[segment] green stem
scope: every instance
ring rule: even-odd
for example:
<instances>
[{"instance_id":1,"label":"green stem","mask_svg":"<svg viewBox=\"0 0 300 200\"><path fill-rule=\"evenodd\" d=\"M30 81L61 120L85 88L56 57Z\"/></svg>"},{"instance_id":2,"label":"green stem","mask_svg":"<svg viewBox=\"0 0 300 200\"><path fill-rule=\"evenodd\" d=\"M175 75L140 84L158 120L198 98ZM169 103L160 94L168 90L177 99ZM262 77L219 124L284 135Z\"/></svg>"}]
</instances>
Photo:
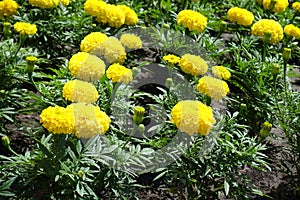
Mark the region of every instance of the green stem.
<instances>
[{"instance_id":1,"label":"green stem","mask_svg":"<svg viewBox=\"0 0 300 200\"><path fill-rule=\"evenodd\" d=\"M20 50L24 43L26 38L27 38L27 35L25 34L20 34L20 37L18 49L16 50L13 56L13 58L15 58Z\"/></svg>"},{"instance_id":2,"label":"green stem","mask_svg":"<svg viewBox=\"0 0 300 200\"><path fill-rule=\"evenodd\" d=\"M287 69L287 62L288 61L284 60L284 78L283 76L284 80L284 86L285 96L287 99L287 79L286 81L287 77L286 79Z\"/></svg>"},{"instance_id":3,"label":"green stem","mask_svg":"<svg viewBox=\"0 0 300 200\"><path fill-rule=\"evenodd\" d=\"M263 42L262 55L262 62L265 62L266 54L267 46L267 42Z\"/></svg>"},{"instance_id":4,"label":"green stem","mask_svg":"<svg viewBox=\"0 0 300 200\"><path fill-rule=\"evenodd\" d=\"M17 156L19 156L19 154L14 151L9 144L8 147L7 147L10 152Z\"/></svg>"},{"instance_id":5,"label":"green stem","mask_svg":"<svg viewBox=\"0 0 300 200\"><path fill-rule=\"evenodd\" d=\"M134 123L133 122L134 126L130 135L122 146L122 148L126 147L127 143L128 144L132 137L135 133L137 131L138 125L137 125Z\"/></svg>"}]
</instances>

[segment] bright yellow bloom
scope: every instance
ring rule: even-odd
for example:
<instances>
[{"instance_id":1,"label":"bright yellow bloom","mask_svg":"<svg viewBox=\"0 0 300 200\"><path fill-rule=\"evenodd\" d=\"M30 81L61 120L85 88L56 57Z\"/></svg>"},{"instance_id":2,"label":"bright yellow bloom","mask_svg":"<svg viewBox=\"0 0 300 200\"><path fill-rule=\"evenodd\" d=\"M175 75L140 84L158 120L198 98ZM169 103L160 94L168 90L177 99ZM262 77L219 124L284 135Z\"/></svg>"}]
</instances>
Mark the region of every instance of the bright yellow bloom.
<instances>
[{"instance_id":1,"label":"bright yellow bloom","mask_svg":"<svg viewBox=\"0 0 300 200\"><path fill-rule=\"evenodd\" d=\"M34 63L38 60L37 57L33 56L27 56L26 59L27 62L34 62Z\"/></svg>"},{"instance_id":2,"label":"bright yellow bloom","mask_svg":"<svg viewBox=\"0 0 300 200\"><path fill-rule=\"evenodd\" d=\"M90 81L90 82L98 80L102 77L105 72L105 64L101 59L94 55L90 55L89 53L83 52L79 52L72 56L69 62L69 69L72 75L84 81Z\"/></svg>"},{"instance_id":3,"label":"bright yellow bloom","mask_svg":"<svg viewBox=\"0 0 300 200\"><path fill-rule=\"evenodd\" d=\"M120 37L120 42L126 47L130 49L138 49L142 47L142 40L138 36L131 34L122 34L121 39Z\"/></svg>"},{"instance_id":4,"label":"bright yellow bloom","mask_svg":"<svg viewBox=\"0 0 300 200\"><path fill-rule=\"evenodd\" d=\"M208 65L206 61L199 56L194 55L190 54L186 54L182 56L179 62L179 65L183 72L196 76L202 75L206 73L208 69Z\"/></svg>"},{"instance_id":5,"label":"bright yellow bloom","mask_svg":"<svg viewBox=\"0 0 300 200\"><path fill-rule=\"evenodd\" d=\"M37 30L37 29L36 25L23 22L16 22L14 25L14 29L21 34L33 35L36 34Z\"/></svg>"},{"instance_id":6,"label":"bright yellow bloom","mask_svg":"<svg viewBox=\"0 0 300 200\"><path fill-rule=\"evenodd\" d=\"M225 67L221 66L213 66L212 69L212 73L215 77L219 79L228 80L230 78L231 74Z\"/></svg>"},{"instance_id":7,"label":"bright yellow bloom","mask_svg":"<svg viewBox=\"0 0 300 200\"><path fill-rule=\"evenodd\" d=\"M262 3L263 6L265 10L269 10L273 5L273 7L272 11L277 13L281 13L285 11L285 10L288 6L289 4L288 0L263 0Z\"/></svg>"},{"instance_id":8,"label":"bright yellow bloom","mask_svg":"<svg viewBox=\"0 0 300 200\"><path fill-rule=\"evenodd\" d=\"M136 25L138 21L138 17L135 11L129 7L125 5L118 5L119 8L124 12L125 16L125 24L131 26Z\"/></svg>"},{"instance_id":9,"label":"bright yellow bloom","mask_svg":"<svg viewBox=\"0 0 300 200\"><path fill-rule=\"evenodd\" d=\"M205 76L201 78L200 78L197 85L197 88L199 92L208 96L218 101L219 100L226 96L229 91L229 88L226 82L222 80L218 79L209 76Z\"/></svg>"},{"instance_id":10,"label":"bright yellow bloom","mask_svg":"<svg viewBox=\"0 0 300 200\"><path fill-rule=\"evenodd\" d=\"M132 75L132 71L129 69L117 63L110 65L106 72L106 74L107 78L111 79L113 83L118 82L122 82L126 84L127 84L133 79Z\"/></svg>"},{"instance_id":11,"label":"bright yellow bloom","mask_svg":"<svg viewBox=\"0 0 300 200\"><path fill-rule=\"evenodd\" d=\"M273 20L267 19L262 19L257 22L251 27L251 33L256 36L260 36L263 38L266 32L271 34L270 41L271 44L276 43L277 43L283 39L283 29L279 23Z\"/></svg>"},{"instance_id":12,"label":"bright yellow bloom","mask_svg":"<svg viewBox=\"0 0 300 200\"><path fill-rule=\"evenodd\" d=\"M165 56L164 55L163 60L168 62L169 64L173 65L179 63L180 59L181 58L177 56L172 54L169 54Z\"/></svg>"},{"instance_id":13,"label":"bright yellow bloom","mask_svg":"<svg viewBox=\"0 0 300 200\"><path fill-rule=\"evenodd\" d=\"M79 103L74 103L66 107L69 108L73 111L73 113L75 121L75 128L76 132L75 135L79 138L90 138L98 134L102 135L108 131L110 124L111 120L107 114L105 112L101 111L99 107L91 104Z\"/></svg>"},{"instance_id":14,"label":"bright yellow bloom","mask_svg":"<svg viewBox=\"0 0 300 200\"><path fill-rule=\"evenodd\" d=\"M57 7L59 4L60 0L29 0L29 3L34 6L44 9L48 9Z\"/></svg>"},{"instance_id":15,"label":"bright yellow bloom","mask_svg":"<svg viewBox=\"0 0 300 200\"><path fill-rule=\"evenodd\" d=\"M191 31L196 31L199 33L203 31L206 28L207 24L207 18L201 14L192 10L183 10L178 13L177 20L177 24L180 25L182 24L185 28L187 28Z\"/></svg>"},{"instance_id":16,"label":"bright yellow bloom","mask_svg":"<svg viewBox=\"0 0 300 200\"><path fill-rule=\"evenodd\" d=\"M116 63L123 64L126 58L126 53L125 49L120 41L115 37L109 37L107 40L100 44L93 50L90 53L97 56L104 57L107 63Z\"/></svg>"},{"instance_id":17,"label":"bright yellow bloom","mask_svg":"<svg viewBox=\"0 0 300 200\"><path fill-rule=\"evenodd\" d=\"M232 7L234 8L229 9L227 13L228 15L228 19L232 22L236 23L240 25L247 26L251 25L254 19L254 15L249 11L248 10L236 7Z\"/></svg>"},{"instance_id":18,"label":"bright yellow bloom","mask_svg":"<svg viewBox=\"0 0 300 200\"><path fill-rule=\"evenodd\" d=\"M53 107L52 106L45 109L44 109L40 115L40 122L45 129L46 127L46 129L54 134L66 134L75 133L75 121L73 113L73 110L69 108L65 108L57 106Z\"/></svg>"},{"instance_id":19,"label":"bright yellow bloom","mask_svg":"<svg viewBox=\"0 0 300 200\"><path fill-rule=\"evenodd\" d=\"M19 8L19 4L16 1L12 0L2 0L4 1L0 1L0 18L5 17L3 16L9 17L17 13L17 9Z\"/></svg>"},{"instance_id":20,"label":"bright yellow bloom","mask_svg":"<svg viewBox=\"0 0 300 200\"><path fill-rule=\"evenodd\" d=\"M83 52L89 52L94 49L100 44L102 43L107 39L108 39L107 35L104 34L100 32L93 32L84 37L84 38L81 42L80 46L80 50Z\"/></svg>"},{"instance_id":21,"label":"bright yellow bloom","mask_svg":"<svg viewBox=\"0 0 300 200\"><path fill-rule=\"evenodd\" d=\"M300 2L295 2L292 4L292 8L298 12L300 12Z\"/></svg>"},{"instance_id":22,"label":"bright yellow bloom","mask_svg":"<svg viewBox=\"0 0 300 200\"><path fill-rule=\"evenodd\" d=\"M73 80L66 83L63 88L62 95L65 99L70 101L73 102L92 103L96 102L98 98L98 92L93 84L86 82L78 80Z\"/></svg>"},{"instance_id":23,"label":"bright yellow bloom","mask_svg":"<svg viewBox=\"0 0 300 200\"><path fill-rule=\"evenodd\" d=\"M87 0L84 4L84 10L86 13L95 17L101 13L105 13L106 5L107 5L104 1L100 0ZM107 23L107 22L102 20L102 23ZM105 18L106 20L106 17Z\"/></svg>"},{"instance_id":24,"label":"bright yellow bloom","mask_svg":"<svg viewBox=\"0 0 300 200\"><path fill-rule=\"evenodd\" d=\"M199 134L203 135L207 135L212 127L216 122L215 118L213 116L212 108L198 101L196 101L185 100L179 102L172 108L171 113L171 119L170 121L175 124L178 129L190 135Z\"/></svg>"},{"instance_id":25,"label":"bright yellow bloom","mask_svg":"<svg viewBox=\"0 0 300 200\"><path fill-rule=\"evenodd\" d=\"M286 25L284 28L284 33L285 33L290 36L292 36L296 38L300 38L300 28L297 27L292 24L288 24L290 25Z\"/></svg>"},{"instance_id":26,"label":"bright yellow bloom","mask_svg":"<svg viewBox=\"0 0 300 200\"><path fill-rule=\"evenodd\" d=\"M106 4L104 7L104 11L102 12L98 12L96 20L101 23L106 24L106 23L110 26L112 27L119 28L125 23L125 15L123 11L117 6L116 5Z\"/></svg>"},{"instance_id":27,"label":"bright yellow bloom","mask_svg":"<svg viewBox=\"0 0 300 200\"><path fill-rule=\"evenodd\" d=\"M61 5L68 6L70 2L70 0L61 0L59 1L63 4Z\"/></svg>"}]
</instances>

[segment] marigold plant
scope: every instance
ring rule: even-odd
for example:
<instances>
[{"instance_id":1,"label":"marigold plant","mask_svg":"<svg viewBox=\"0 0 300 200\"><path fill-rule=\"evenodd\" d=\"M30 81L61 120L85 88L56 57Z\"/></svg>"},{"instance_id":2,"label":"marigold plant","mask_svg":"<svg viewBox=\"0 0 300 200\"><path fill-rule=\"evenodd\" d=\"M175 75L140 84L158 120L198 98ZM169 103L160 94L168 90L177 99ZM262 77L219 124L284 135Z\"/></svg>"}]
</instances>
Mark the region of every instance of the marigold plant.
<instances>
[{"instance_id":1,"label":"marigold plant","mask_svg":"<svg viewBox=\"0 0 300 200\"><path fill-rule=\"evenodd\" d=\"M175 124L178 129L190 135L199 134L203 135L207 135L211 129L212 127L216 122L215 118L213 116L212 108L198 101L185 100L179 102L172 108L171 113L171 119L170 121Z\"/></svg>"},{"instance_id":2,"label":"marigold plant","mask_svg":"<svg viewBox=\"0 0 300 200\"><path fill-rule=\"evenodd\" d=\"M137 36L133 34L122 34L121 39L120 37L120 42L126 47L130 49L138 49L142 47L142 40Z\"/></svg>"},{"instance_id":3,"label":"marigold plant","mask_svg":"<svg viewBox=\"0 0 300 200\"><path fill-rule=\"evenodd\" d=\"M262 4L264 9L267 10L271 9L273 7L272 11L277 13L281 13L285 11L285 10L288 6L289 4L288 0L265 0L261 1L258 2L263 2L260 4Z\"/></svg>"},{"instance_id":4,"label":"marigold plant","mask_svg":"<svg viewBox=\"0 0 300 200\"><path fill-rule=\"evenodd\" d=\"M108 39L107 35L103 34L105 33L97 32L93 32L84 37L84 38L81 42L80 46L80 50L84 52L89 52L94 49L100 44L104 42L104 41Z\"/></svg>"},{"instance_id":5,"label":"marigold plant","mask_svg":"<svg viewBox=\"0 0 300 200\"><path fill-rule=\"evenodd\" d=\"M111 79L113 83L118 82L122 82L126 84L127 84L133 79L132 75L132 71L129 69L117 63L110 65L106 72L106 74L107 78Z\"/></svg>"},{"instance_id":6,"label":"marigold plant","mask_svg":"<svg viewBox=\"0 0 300 200\"><path fill-rule=\"evenodd\" d=\"M106 3L104 1L100 0L87 0L84 4L84 10L86 13L95 17L100 13L105 13ZM106 16L102 21L102 23L107 23L106 18Z\"/></svg>"},{"instance_id":7,"label":"marigold plant","mask_svg":"<svg viewBox=\"0 0 300 200\"><path fill-rule=\"evenodd\" d=\"M300 2L294 2L292 5L292 7L296 12L300 12Z\"/></svg>"},{"instance_id":8,"label":"marigold plant","mask_svg":"<svg viewBox=\"0 0 300 200\"><path fill-rule=\"evenodd\" d=\"M136 25L138 21L138 17L135 11L129 7L125 5L118 5L119 8L124 12L125 16L125 24L131 26Z\"/></svg>"},{"instance_id":9,"label":"marigold plant","mask_svg":"<svg viewBox=\"0 0 300 200\"><path fill-rule=\"evenodd\" d=\"M50 132L54 134L68 134L75 133L75 121L73 111L72 109L58 106L52 107L54 106L47 107L49 108L44 109L40 115L40 122L44 128L45 128Z\"/></svg>"},{"instance_id":10,"label":"marigold plant","mask_svg":"<svg viewBox=\"0 0 300 200\"><path fill-rule=\"evenodd\" d=\"M231 74L225 67L221 66L213 66L212 69L212 73L215 77L219 79L228 80L230 78Z\"/></svg>"},{"instance_id":11,"label":"marigold plant","mask_svg":"<svg viewBox=\"0 0 300 200\"><path fill-rule=\"evenodd\" d=\"M297 27L292 24L289 24L285 26L284 29L284 33L285 33L290 36L292 36L296 38L300 38L300 28Z\"/></svg>"},{"instance_id":12,"label":"marigold plant","mask_svg":"<svg viewBox=\"0 0 300 200\"><path fill-rule=\"evenodd\" d=\"M120 41L115 37L109 37L107 40L100 44L93 50L92 49L91 53L104 58L107 63L116 63L123 64L126 58L126 53L125 49Z\"/></svg>"},{"instance_id":13,"label":"marigold plant","mask_svg":"<svg viewBox=\"0 0 300 200\"><path fill-rule=\"evenodd\" d=\"M228 17L228 19L232 22L236 23L240 25L247 26L251 25L254 19L254 17L253 13L245 9L240 8L236 7L232 7L234 8L229 9L227 13Z\"/></svg>"},{"instance_id":14,"label":"marigold plant","mask_svg":"<svg viewBox=\"0 0 300 200\"><path fill-rule=\"evenodd\" d=\"M62 95L65 99L70 101L73 102L92 103L96 102L98 98L98 92L93 84L86 82L78 80L74 80L67 82L64 86L62 91Z\"/></svg>"},{"instance_id":15,"label":"marigold plant","mask_svg":"<svg viewBox=\"0 0 300 200\"><path fill-rule=\"evenodd\" d=\"M76 129L75 135L79 138L90 138L98 134L102 135L106 133L108 131L110 124L111 120L107 114L105 112L101 111L99 106L95 106L91 104L81 103L74 103L66 107L70 109L71 109L74 115L75 131Z\"/></svg>"},{"instance_id":16,"label":"marigold plant","mask_svg":"<svg viewBox=\"0 0 300 200\"><path fill-rule=\"evenodd\" d=\"M267 33L271 34L270 41L271 44L280 42L283 38L283 29L281 25L277 22L275 20L267 19L262 19L252 25L251 29L251 33L256 36L259 36L264 37L266 33Z\"/></svg>"},{"instance_id":17,"label":"marigold plant","mask_svg":"<svg viewBox=\"0 0 300 200\"><path fill-rule=\"evenodd\" d=\"M207 18L200 13L197 12L192 10L184 10L179 12L177 18L177 22L179 25L183 25L184 27L189 29L191 31L195 31L199 33L200 33L206 28L207 24Z\"/></svg>"},{"instance_id":18,"label":"marigold plant","mask_svg":"<svg viewBox=\"0 0 300 200\"><path fill-rule=\"evenodd\" d=\"M196 76L202 75L206 73L208 69L208 65L206 61L202 58L200 56L189 54L185 54L180 58L179 65L183 72Z\"/></svg>"},{"instance_id":19,"label":"marigold plant","mask_svg":"<svg viewBox=\"0 0 300 200\"><path fill-rule=\"evenodd\" d=\"M63 4L61 5L68 6L70 2L70 0L61 0L59 1Z\"/></svg>"},{"instance_id":20,"label":"marigold plant","mask_svg":"<svg viewBox=\"0 0 300 200\"><path fill-rule=\"evenodd\" d=\"M0 1L0 18L5 17L9 17L17 13L17 9L20 7L18 3L16 1L12 0L2 0L4 1Z\"/></svg>"},{"instance_id":21,"label":"marigold plant","mask_svg":"<svg viewBox=\"0 0 300 200\"><path fill-rule=\"evenodd\" d=\"M96 20L99 22L104 24L108 23L107 24L112 27L119 28L125 23L125 15L121 8L118 7L118 6L110 4L106 4L104 8L105 8L104 12L98 12Z\"/></svg>"},{"instance_id":22,"label":"marigold plant","mask_svg":"<svg viewBox=\"0 0 300 200\"><path fill-rule=\"evenodd\" d=\"M94 55L90 55L89 53L84 52L80 52L75 54L71 57L71 58L69 62L69 69L72 75L84 81L90 81L90 82L98 80L102 77L105 72L105 66L106 68L104 61Z\"/></svg>"},{"instance_id":23,"label":"marigold plant","mask_svg":"<svg viewBox=\"0 0 300 200\"><path fill-rule=\"evenodd\" d=\"M34 6L44 9L48 9L56 7L59 5L60 0L29 0L29 3Z\"/></svg>"},{"instance_id":24,"label":"marigold plant","mask_svg":"<svg viewBox=\"0 0 300 200\"><path fill-rule=\"evenodd\" d=\"M177 56L172 54L167 54L169 55L163 56L163 60L167 62L172 65L179 63L180 59L181 58Z\"/></svg>"},{"instance_id":25,"label":"marigold plant","mask_svg":"<svg viewBox=\"0 0 300 200\"><path fill-rule=\"evenodd\" d=\"M26 34L28 35L32 35L36 34L37 30L37 28L35 24L32 24L24 22L16 22L14 25L14 29L22 35Z\"/></svg>"},{"instance_id":26,"label":"marigold plant","mask_svg":"<svg viewBox=\"0 0 300 200\"><path fill-rule=\"evenodd\" d=\"M204 76L199 79L197 86L197 88L199 92L208 96L217 101L220 100L228 94L229 90L229 88L226 82L222 80L218 79L208 76Z\"/></svg>"}]
</instances>

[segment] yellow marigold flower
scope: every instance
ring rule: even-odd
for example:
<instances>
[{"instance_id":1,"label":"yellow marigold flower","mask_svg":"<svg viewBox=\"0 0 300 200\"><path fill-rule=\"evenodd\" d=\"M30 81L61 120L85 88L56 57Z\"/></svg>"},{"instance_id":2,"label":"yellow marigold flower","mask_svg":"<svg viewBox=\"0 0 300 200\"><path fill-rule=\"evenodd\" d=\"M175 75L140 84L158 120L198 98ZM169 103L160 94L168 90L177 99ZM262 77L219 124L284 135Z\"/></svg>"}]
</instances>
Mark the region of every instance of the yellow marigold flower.
<instances>
[{"instance_id":1,"label":"yellow marigold flower","mask_svg":"<svg viewBox=\"0 0 300 200\"><path fill-rule=\"evenodd\" d=\"M19 4L16 1L12 0L4 0L0 2L0 18L5 17L3 16L9 17L17 13L17 9L19 8Z\"/></svg>"},{"instance_id":2,"label":"yellow marigold flower","mask_svg":"<svg viewBox=\"0 0 300 200\"><path fill-rule=\"evenodd\" d=\"M169 54L163 57L164 62L165 61L172 65L179 63L180 59L181 58L177 56L172 54Z\"/></svg>"},{"instance_id":3,"label":"yellow marigold flower","mask_svg":"<svg viewBox=\"0 0 300 200\"><path fill-rule=\"evenodd\" d=\"M271 44L276 43L277 43L283 39L283 29L279 23L273 20L269 19L262 19L257 22L251 27L251 33L256 36L259 36L264 37L265 33L269 33L271 34L270 41Z\"/></svg>"},{"instance_id":4,"label":"yellow marigold flower","mask_svg":"<svg viewBox=\"0 0 300 200\"><path fill-rule=\"evenodd\" d=\"M117 63L110 65L106 72L106 74L107 78L111 79L113 83L118 82L122 82L126 84L127 84L133 79L132 75L132 71L129 69Z\"/></svg>"},{"instance_id":5,"label":"yellow marigold flower","mask_svg":"<svg viewBox=\"0 0 300 200\"><path fill-rule=\"evenodd\" d=\"M206 28L207 24L207 18L201 14L192 10L183 10L178 13L177 20L177 24L181 25L181 24L186 28L187 28L191 31L196 31L199 33L203 31Z\"/></svg>"},{"instance_id":6,"label":"yellow marigold flower","mask_svg":"<svg viewBox=\"0 0 300 200\"><path fill-rule=\"evenodd\" d=\"M240 25L247 26L251 25L254 19L254 15L249 11L248 10L236 7L232 7L234 8L229 9L227 13L228 15L228 19L232 22L236 23Z\"/></svg>"},{"instance_id":7,"label":"yellow marigold flower","mask_svg":"<svg viewBox=\"0 0 300 200\"><path fill-rule=\"evenodd\" d=\"M71 58L69 62L69 69L72 75L84 81L90 81L90 82L98 80L102 77L105 72L105 64L101 59L94 55L90 55L89 53L84 52L81 52L74 54Z\"/></svg>"},{"instance_id":8,"label":"yellow marigold flower","mask_svg":"<svg viewBox=\"0 0 300 200\"><path fill-rule=\"evenodd\" d=\"M120 42L126 47L130 49L138 49L142 47L142 40L138 36L131 34L122 34L121 39L120 37Z\"/></svg>"},{"instance_id":9,"label":"yellow marigold flower","mask_svg":"<svg viewBox=\"0 0 300 200\"><path fill-rule=\"evenodd\" d=\"M93 50L90 53L97 56L104 57L107 63L116 63L123 64L126 58L126 53L125 49L120 41L115 37L109 37L107 40L100 44Z\"/></svg>"},{"instance_id":10,"label":"yellow marigold flower","mask_svg":"<svg viewBox=\"0 0 300 200\"><path fill-rule=\"evenodd\" d=\"M52 106L43 110L41 114L40 115L40 122L45 129L46 127L46 129L54 134L64 134L75 133L75 121L73 113L73 110L69 108L65 108L57 106L53 107Z\"/></svg>"},{"instance_id":11,"label":"yellow marigold flower","mask_svg":"<svg viewBox=\"0 0 300 200\"><path fill-rule=\"evenodd\" d=\"M63 4L61 5L68 6L70 2L70 0L61 0L59 1Z\"/></svg>"},{"instance_id":12,"label":"yellow marigold flower","mask_svg":"<svg viewBox=\"0 0 300 200\"><path fill-rule=\"evenodd\" d=\"M190 135L199 134L203 135L207 135L212 127L216 122L215 118L213 116L212 108L198 101L196 101L184 100L179 102L172 108L171 113L171 119L170 121L175 124L178 129L185 132Z\"/></svg>"},{"instance_id":13,"label":"yellow marigold flower","mask_svg":"<svg viewBox=\"0 0 300 200\"><path fill-rule=\"evenodd\" d=\"M84 4L84 10L86 13L95 17L100 13L105 13L105 9L107 4L104 1L100 0L87 0ZM103 22L101 23L107 23L105 22L107 21Z\"/></svg>"},{"instance_id":14,"label":"yellow marigold flower","mask_svg":"<svg viewBox=\"0 0 300 200\"><path fill-rule=\"evenodd\" d=\"M199 79L197 86L197 88L199 92L208 96L217 101L222 99L222 98L226 96L229 91L229 88L226 82L222 80L208 76L204 76Z\"/></svg>"},{"instance_id":15,"label":"yellow marigold flower","mask_svg":"<svg viewBox=\"0 0 300 200\"><path fill-rule=\"evenodd\" d=\"M57 7L59 4L60 0L29 0L29 3L34 6L44 9L48 9Z\"/></svg>"},{"instance_id":16,"label":"yellow marigold flower","mask_svg":"<svg viewBox=\"0 0 300 200\"><path fill-rule=\"evenodd\" d=\"M81 42L80 46L80 50L83 52L89 52L94 49L100 44L102 43L108 38L107 35L104 34L100 32L93 32L84 37L84 38Z\"/></svg>"},{"instance_id":17,"label":"yellow marigold flower","mask_svg":"<svg viewBox=\"0 0 300 200\"><path fill-rule=\"evenodd\" d=\"M297 27L292 24L288 24L290 25L286 25L284 28L284 33L286 33L288 35L292 36L296 38L300 38L300 28Z\"/></svg>"},{"instance_id":18,"label":"yellow marigold flower","mask_svg":"<svg viewBox=\"0 0 300 200\"><path fill-rule=\"evenodd\" d=\"M298 12L300 12L300 2L295 2L292 4L292 8Z\"/></svg>"},{"instance_id":19,"label":"yellow marigold flower","mask_svg":"<svg viewBox=\"0 0 300 200\"><path fill-rule=\"evenodd\" d=\"M199 56L194 55L190 54L186 54L182 56L179 62L179 65L183 72L196 76L202 75L206 73L208 69L208 65L206 61Z\"/></svg>"},{"instance_id":20,"label":"yellow marigold flower","mask_svg":"<svg viewBox=\"0 0 300 200\"><path fill-rule=\"evenodd\" d=\"M118 5L119 8L124 12L125 16L125 24L131 26L136 25L138 21L138 17L135 11L129 7L125 5Z\"/></svg>"},{"instance_id":21,"label":"yellow marigold flower","mask_svg":"<svg viewBox=\"0 0 300 200\"><path fill-rule=\"evenodd\" d=\"M37 30L37 29L36 25L28 23L22 22L16 22L14 25L14 29L21 34L33 35L36 34Z\"/></svg>"},{"instance_id":22,"label":"yellow marigold flower","mask_svg":"<svg viewBox=\"0 0 300 200\"><path fill-rule=\"evenodd\" d=\"M273 7L272 11L277 13L281 13L285 11L285 10L288 6L289 4L288 0L263 0L263 3L262 4L265 10L269 10L271 7L272 5Z\"/></svg>"},{"instance_id":23,"label":"yellow marigold flower","mask_svg":"<svg viewBox=\"0 0 300 200\"><path fill-rule=\"evenodd\" d=\"M78 80L74 80L67 82L64 86L62 92L62 96L66 99L72 102L92 103L96 102L98 98L98 92L93 84L86 82Z\"/></svg>"},{"instance_id":24,"label":"yellow marigold flower","mask_svg":"<svg viewBox=\"0 0 300 200\"><path fill-rule=\"evenodd\" d=\"M219 79L228 80L230 78L231 74L225 67L221 66L213 66L212 69L212 73L215 77Z\"/></svg>"},{"instance_id":25,"label":"yellow marigold flower","mask_svg":"<svg viewBox=\"0 0 300 200\"><path fill-rule=\"evenodd\" d=\"M98 134L102 135L108 131L110 124L111 120L107 114L105 112L101 111L99 107L91 104L81 103L74 103L66 107L70 108L73 112L75 124L75 128L76 132L75 135L79 138L90 138Z\"/></svg>"},{"instance_id":26,"label":"yellow marigold flower","mask_svg":"<svg viewBox=\"0 0 300 200\"><path fill-rule=\"evenodd\" d=\"M109 26L117 28L121 27L125 22L125 15L123 11L117 6L116 5L106 4L104 8L103 12L98 12L96 20L101 23L106 24L106 22Z\"/></svg>"}]
</instances>

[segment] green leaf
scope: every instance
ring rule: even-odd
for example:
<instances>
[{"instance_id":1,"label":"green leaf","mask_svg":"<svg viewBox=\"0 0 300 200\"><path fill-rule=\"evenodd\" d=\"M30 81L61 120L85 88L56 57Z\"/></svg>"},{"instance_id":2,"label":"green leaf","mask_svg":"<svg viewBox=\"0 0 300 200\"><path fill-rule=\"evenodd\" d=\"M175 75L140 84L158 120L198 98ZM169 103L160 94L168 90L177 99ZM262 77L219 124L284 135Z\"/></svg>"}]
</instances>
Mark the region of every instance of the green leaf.
<instances>
[{"instance_id":1,"label":"green leaf","mask_svg":"<svg viewBox=\"0 0 300 200\"><path fill-rule=\"evenodd\" d=\"M10 197L15 196L14 193L7 191L1 191L0 194L0 196Z\"/></svg>"},{"instance_id":2,"label":"green leaf","mask_svg":"<svg viewBox=\"0 0 300 200\"><path fill-rule=\"evenodd\" d=\"M230 185L229 184L226 180L225 178L224 183L224 187L226 197L227 196L229 192Z\"/></svg>"}]
</instances>

